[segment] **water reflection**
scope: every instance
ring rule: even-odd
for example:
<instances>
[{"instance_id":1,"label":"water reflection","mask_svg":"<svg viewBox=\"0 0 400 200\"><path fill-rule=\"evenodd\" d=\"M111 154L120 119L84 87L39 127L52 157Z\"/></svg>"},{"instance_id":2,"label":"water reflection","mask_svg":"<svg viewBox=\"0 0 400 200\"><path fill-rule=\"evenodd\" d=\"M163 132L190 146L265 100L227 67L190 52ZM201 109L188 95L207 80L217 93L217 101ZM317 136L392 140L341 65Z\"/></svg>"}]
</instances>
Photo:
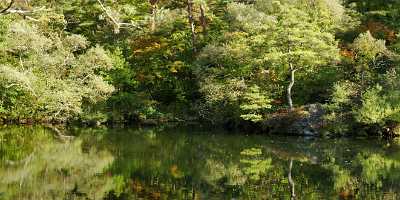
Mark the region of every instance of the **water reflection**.
<instances>
[{"instance_id":1,"label":"water reflection","mask_svg":"<svg viewBox=\"0 0 400 200\"><path fill-rule=\"evenodd\" d=\"M37 127L12 127L8 128L3 128L0 133L1 143L0 149L2 161L0 168L0 190L2 199L97 199L101 199L109 191L114 189L114 179L110 176L105 176L105 170L113 163L113 157L108 151L99 151L93 148L86 152L82 151L82 140L78 139L71 141L66 141L62 142L58 141L48 129Z\"/></svg>"},{"instance_id":2,"label":"water reflection","mask_svg":"<svg viewBox=\"0 0 400 200\"><path fill-rule=\"evenodd\" d=\"M181 130L171 130L159 128L147 129L73 129L63 132L76 137L67 140L59 138L59 134L48 128L42 127L30 127L13 126L0 128L0 199L222 199L290 199L295 196L300 199L400 199L400 146L394 142L348 139L314 139L237 135L220 132L216 134L208 132Z\"/></svg>"}]
</instances>

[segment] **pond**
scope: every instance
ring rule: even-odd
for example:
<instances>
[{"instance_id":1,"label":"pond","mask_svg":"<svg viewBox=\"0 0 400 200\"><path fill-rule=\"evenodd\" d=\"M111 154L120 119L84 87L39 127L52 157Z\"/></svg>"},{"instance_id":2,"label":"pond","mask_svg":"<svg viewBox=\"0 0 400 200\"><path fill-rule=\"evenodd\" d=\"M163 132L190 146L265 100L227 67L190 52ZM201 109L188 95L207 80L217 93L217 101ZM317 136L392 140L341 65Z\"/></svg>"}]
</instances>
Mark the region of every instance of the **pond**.
<instances>
[{"instance_id":1,"label":"pond","mask_svg":"<svg viewBox=\"0 0 400 200\"><path fill-rule=\"evenodd\" d=\"M293 187L296 199L400 199L400 144L376 139L362 139L350 138L332 139L252 135L219 131L207 131L190 128L181 129L160 127L154 128L80 128L59 129L37 126L5 126L0 128L0 199L14 200L27 199L148 199L290 199ZM294 188L288 178L290 172Z\"/></svg>"}]
</instances>

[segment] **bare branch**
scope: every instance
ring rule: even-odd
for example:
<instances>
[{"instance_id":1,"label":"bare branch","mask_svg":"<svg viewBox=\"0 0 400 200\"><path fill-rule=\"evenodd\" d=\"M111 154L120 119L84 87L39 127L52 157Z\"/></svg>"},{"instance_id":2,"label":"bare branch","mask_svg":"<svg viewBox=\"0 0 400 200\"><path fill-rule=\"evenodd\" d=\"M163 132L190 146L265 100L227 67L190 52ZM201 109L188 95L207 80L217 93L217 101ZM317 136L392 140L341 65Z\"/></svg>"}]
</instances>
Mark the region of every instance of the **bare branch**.
<instances>
[{"instance_id":1,"label":"bare branch","mask_svg":"<svg viewBox=\"0 0 400 200\"><path fill-rule=\"evenodd\" d=\"M157 4L159 0L149 0L150 4L153 5Z\"/></svg>"},{"instance_id":2,"label":"bare branch","mask_svg":"<svg viewBox=\"0 0 400 200\"><path fill-rule=\"evenodd\" d=\"M20 14L24 15L27 14L32 13L32 11L24 10L12 9L10 9L5 12L3 13L6 14Z\"/></svg>"},{"instance_id":3,"label":"bare branch","mask_svg":"<svg viewBox=\"0 0 400 200\"><path fill-rule=\"evenodd\" d=\"M122 27L123 28L133 27L140 28L135 25L131 23L124 23L120 22L116 19L115 18L104 5L101 1L102 0L97 0L97 1L100 5L102 9L107 16L112 22L115 26L114 31L115 33L119 33L119 31Z\"/></svg>"},{"instance_id":4,"label":"bare branch","mask_svg":"<svg viewBox=\"0 0 400 200\"><path fill-rule=\"evenodd\" d=\"M12 7L5 9L4 10L0 12L0 14L6 15L7 14L19 14L25 16L29 14L33 14L39 12L45 11L49 11L51 9L46 9L46 7L42 7L37 9L29 10L13 9L10 8ZM32 18L29 19L32 20L37 21Z\"/></svg>"},{"instance_id":5,"label":"bare branch","mask_svg":"<svg viewBox=\"0 0 400 200\"><path fill-rule=\"evenodd\" d=\"M100 0L97 0L97 1L100 5L102 9L111 20L114 24L116 26L114 31L116 32L114 33L118 33L120 28L120 23L111 15L103 4Z\"/></svg>"},{"instance_id":6,"label":"bare branch","mask_svg":"<svg viewBox=\"0 0 400 200\"><path fill-rule=\"evenodd\" d=\"M4 9L0 11L0 14L6 13L13 5L15 1L16 0L11 0L11 1L8 6Z\"/></svg>"},{"instance_id":7,"label":"bare branch","mask_svg":"<svg viewBox=\"0 0 400 200\"><path fill-rule=\"evenodd\" d=\"M8 89L15 86L19 86L19 84L12 83L12 84L5 86L5 89Z\"/></svg>"},{"instance_id":8,"label":"bare branch","mask_svg":"<svg viewBox=\"0 0 400 200\"><path fill-rule=\"evenodd\" d=\"M25 16L25 18L32 21L39 22L39 20L31 17L29 16Z\"/></svg>"},{"instance_id":9,"label":"bare branch","mask_svg":"<svg viewBox=\"0 0 400 200\"><path fill-rule=\"evenodd\" d=\"M122 27L124 26L127 27L137 27L137 26L131 23L121 23L123 22L119 23L121 28Z\"/></svg>"}]
</instances>

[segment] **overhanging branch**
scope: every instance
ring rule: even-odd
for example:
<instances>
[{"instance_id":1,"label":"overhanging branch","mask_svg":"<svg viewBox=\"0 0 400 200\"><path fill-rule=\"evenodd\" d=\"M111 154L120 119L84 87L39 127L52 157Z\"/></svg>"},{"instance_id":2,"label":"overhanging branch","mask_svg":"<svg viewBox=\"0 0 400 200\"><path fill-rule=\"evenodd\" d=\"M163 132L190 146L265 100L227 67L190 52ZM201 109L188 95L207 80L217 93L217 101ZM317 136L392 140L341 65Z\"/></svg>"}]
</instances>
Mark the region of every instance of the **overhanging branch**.
<instances>
[{"instance_id":1,"label":"overhanging branch","mask_svg":"<svg viewBox=\"0 0 400 200\"><path fill-rule=\"evenodd\" d=\"M120 28L120 24L109 12L100 0L97 0L97 1L100 5L102 9L105 13L110 19L114 24L116 26L114 31L117 33L118 33Z\"/></svg>"},{"instance_id":2,"label":"overhanging branch","mask_svg":"<svg viewBox=\"0 0 400 200\"><path fill-rule=\"evenodd\" d=\"M120 28L133 27L139 28L138 27L131 23L122 23L117 20L107 9L101 1L102 0L98 0L96 1L100 4L101 8L103 11L112 22L114 25L115 26L114 31L115 33L119 33Z\"/></svg>"},{"instance_id":3,"label":"overhanging branch","mask_svg":"<svg viewBox=\"0 0 400 200\"><path fill-rule=\"evenodd\" d=\"M31 10L13 9L12 7L15 1L16 0L12 0L8 6L4 9L0 11L0 15L15 14L17 14L21 15L25 18L29 20L36 21L40 21L32 17L28 16L29 15L39 12L46 11L50 10L45 8L47 7L43 7Z\"/></svg>"},{"instance_id":4,"label":"overhanging branch","mask_svg":"<svg viewBox=\"0 0 400 200\"><path fill-rule=\"evenodd\" d=\"M6 13L13 5L15 1L16 0L11 0L8 6L4 9L0 11L0 14Z\"/></svg>"}]
</instances>

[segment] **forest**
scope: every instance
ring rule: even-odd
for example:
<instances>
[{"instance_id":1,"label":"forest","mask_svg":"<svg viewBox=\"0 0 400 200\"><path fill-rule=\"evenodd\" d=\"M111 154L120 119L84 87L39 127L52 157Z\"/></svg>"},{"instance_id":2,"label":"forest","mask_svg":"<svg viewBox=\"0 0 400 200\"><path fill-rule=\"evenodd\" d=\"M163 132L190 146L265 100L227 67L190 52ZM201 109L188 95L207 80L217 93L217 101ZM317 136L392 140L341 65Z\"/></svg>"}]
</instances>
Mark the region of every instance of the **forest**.
<instances>
[{"instance_id":1,"label":"forest","mask_svg":"<svg viewBox=\"0 0 400 200\"><path fill-rule=\"evenodd\" d=\"M400 199L400 66L400 0L0 0L0 200L62 199L69 200L126 200L139 199L160 200L165 199L188 200L213 199L234 200L288 199L292 200L349 199Z\"/></svg>"},{"instance_id":2,"label":"forest","mask_svg":"<svg viewBox=\"0 0 400 200\"><path fill-rule=\"evenodd\" d=\"M131 124L196 123L214 126L269 133L306 134L316 131L325 135L373 135L388 137L400 136L400 76L397 72L400 68L400 40L397 35L400 30L400 1L390 0L142 0L1 0L0 5L0 124L69 124L94 125Z\"/></svg>"}]
</instances>

